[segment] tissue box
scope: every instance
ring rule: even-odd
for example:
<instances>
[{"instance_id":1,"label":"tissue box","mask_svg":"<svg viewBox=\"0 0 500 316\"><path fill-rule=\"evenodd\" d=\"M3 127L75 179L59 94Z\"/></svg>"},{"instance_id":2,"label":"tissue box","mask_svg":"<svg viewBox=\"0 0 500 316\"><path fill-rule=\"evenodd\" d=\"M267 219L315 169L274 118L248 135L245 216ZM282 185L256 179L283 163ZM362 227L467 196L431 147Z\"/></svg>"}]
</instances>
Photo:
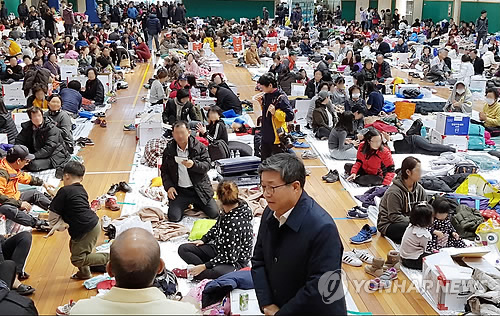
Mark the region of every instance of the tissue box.
<instances>
[{"instance_id":1,"label":"tissue box","mask_svg":"<svg viewBox=\"0 0 500 316\"><path fill-rule=\"evenodd\" d=\"M470 117L462 113L454 112L448 113L437 113L436 124L436 130L440 133L444 135L468 135L470 122Z\"/></svg>"},{"instance_id":2,"label":"tissue box","mask_svg":"<svg viewBox=\"0 0 500 316\"><path fill-rule=\"evenodd\" d=\"M431 129L429 135L430 143L435 144L440 144L448 146L455 148L458 152L466 152L468 149L468 144L469 136L465 135L444 135L435 129Z\"/></svg>"}]
</instances>

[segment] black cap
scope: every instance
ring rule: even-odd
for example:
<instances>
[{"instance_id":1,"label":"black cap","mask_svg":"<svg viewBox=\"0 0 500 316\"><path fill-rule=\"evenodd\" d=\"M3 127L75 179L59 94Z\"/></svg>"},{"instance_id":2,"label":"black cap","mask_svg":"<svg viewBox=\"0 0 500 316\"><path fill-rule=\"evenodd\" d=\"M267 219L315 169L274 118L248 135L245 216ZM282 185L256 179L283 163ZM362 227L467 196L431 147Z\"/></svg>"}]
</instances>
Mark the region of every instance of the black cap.
<instances>
[{"instance_id":1,"label":"black cap","mask_svg":"<svg viewBox=\"0 0 500 316\"><path fill-rule=\"evenodd\" d=\"M12 160L23 159L32 160L36 159L34 155L29 153L29 151L27 147L23 145L15 145L8 151L7 156L7 158L11 158Z\"/></svg>"}]
</instances>

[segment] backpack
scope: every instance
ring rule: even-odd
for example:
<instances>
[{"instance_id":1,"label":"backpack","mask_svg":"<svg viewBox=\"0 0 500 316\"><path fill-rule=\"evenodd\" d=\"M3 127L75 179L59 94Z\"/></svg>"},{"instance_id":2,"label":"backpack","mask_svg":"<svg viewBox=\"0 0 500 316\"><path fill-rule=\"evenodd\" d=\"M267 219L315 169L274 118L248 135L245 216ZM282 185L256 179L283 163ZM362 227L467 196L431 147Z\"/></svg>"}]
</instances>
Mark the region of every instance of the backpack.
<instances>
[{"instance_id":1,"label":"backpack","mask_svg":"<svg viewBox=\"0 0 500 316\"><path fill-rule=\"evenodd\" d=\"M15 291L10 291L7 285L4 281L0 280L0 315L38 315L38 312L32 300L26 297L22 296Z\"/></svg>"},{"instance_id":2,"label":"backpack","mask_svg":"<svg viewBox=\"0 0 500 316\"><path fill-rule=\"evenodd\" d=\"M465 160L467 161L462 161L455 164L454 174L465 173L474 174L478 172L479 171L479 167L473 162L469 160Z\"/></svg>"},{"instance_id":3,"label":"backpack","mask_svg":"<svg viewBox=\"0 0 500 316\"><path fill-rule=\"evenodd\" d=\"M462 194L452 193L447 193L444 197L449 199L453 199L457 201L460 205L463 205L480 210L488 209L488 206L490 199L483 196L466 195Z\"/></svg>"},{"instance_id":4,"label":"backpack","mask_svg":"<svg viewBox=\"0 0 500 316\"><path fill-rule=\"evenodd\" d=\"M485 141L485 130L484 126L476 124L471 124L469 128L469 138L468 149L471 150L484 150L486 146Z\"/></svg>"}]
</instances>

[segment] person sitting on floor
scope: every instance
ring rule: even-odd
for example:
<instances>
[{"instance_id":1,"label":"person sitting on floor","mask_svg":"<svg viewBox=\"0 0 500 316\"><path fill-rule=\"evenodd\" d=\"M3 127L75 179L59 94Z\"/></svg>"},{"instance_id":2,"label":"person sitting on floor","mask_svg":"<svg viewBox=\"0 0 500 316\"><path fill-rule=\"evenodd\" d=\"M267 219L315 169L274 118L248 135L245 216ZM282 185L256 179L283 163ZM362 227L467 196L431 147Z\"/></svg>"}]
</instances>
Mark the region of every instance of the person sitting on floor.
<instances>
[{"instance_id":1,"label":"person sitting on floor","mask_svg":"<svg viewBox=\"0 0 500 316\"><path fill-rule=\"evenodd\" d=\"M357 105L352 106L350 111L352 112L354 116L353 125L353 129L351 133L348 133L348 137L354 140L361 140L362 138L362 130L364 130L364 118L366 114L366 107L359 105L355 104Z\"/></svg>"},{"instance_id":2,"label":"person sitting on floor","mask_svg":"<svg viewBox=\"0 0 500 316\"><path fill-rule=\"evenodd\" d=\"M104 104L104 87L101 81L97 77L97 70L94 68L87 68L86 75L88 78L84 87L81 92L82 97L95 104L96 106Z\"/></svg>"},{"instance_id":3,"label":"person sitting on floor","mask_svg":"<svg viewBox=\"0 0 500 316\"><path fill-rule=\"evenodd\" d=\"M341 64L347 66L349 66L350 69L352 69L354 64L354 54L352 50L348 50L346 54L344 59L343 59Z\"/></svg>"},{"instance_id":4,"label":"person sitting on floor","mask_svg":"<svg viewBox=\"0 0 500 316\"><path fill-rule=\"evenodd\" d=\"M211 162L207 148L194 137L190 135L188 124L184 121L177 121L173 127L173 139L168 143L163 155L161 174L164 188L168 195L169 202L168 217L170 222L178 222L182 219L184 210L191 204L197 209L203 211L209 218L216 218L218 214L217 206L213 198L213 192L207 172L210 170Z\"/></svg>"},{"instance_id":5,"label":"person sitting on floor","mask_svg":"<svg viewBox=\"0 0 500 316\"><path fill-rule=\"evenodd\" d=\"M472 105L473 101L472 94L467 86L464 81L460 80L456 82L443 110L443 111L448 112L459 112L464 113L468 115L472 115Z\"/></svg>"},{"instance_id":6,"label":"person sitting on floor","mask_svg":"<svg viewBox=\"0 0 500 316\"><path fill-rule=\"evenodd\" d=\"M359 145L359 141L347 138L347 135L353 133L353 121L356 119L353 113L349 111L345 111L341 113L340 112L338 121L335 127L331 131L328 140L328 144L330 155L333 159L344 160L355 160L357 155L357 150L355 146Z\"/></svg>"},{"instance_id":7,"label":"person sitting on floor","mask_svg":"<svg viewBox=\"0 0 500 316\"><path fill-rule=\"evenodd\" d=\"M345 101L343 105L344 106L343 110L348 111L354 112L353 108L356 106L359 106L365 109L366 109L366 103L365 99L361 97L361 89L358 85L354 85L349 88L349 94L350 98Z\"/></svg>"},{"instance_id":8,"label":"person sitting on floor","mask_svg":"<svg viewBox=\"0 0 500 316\"><path fill-rule=\"evenodd\" d=\"M184 89L190 90L190 88L187 77L184 73L181 73L177 78L177 80L172 81L172 82L169 87L171 91L169 95L169 98L175 98L179 90ZM190 93L189 95L189 99L191 99Z\"/></svg>"},{"instance_id":9,"label":"person sitting on floor","mask_svg":"<svg viewBox=\"0 0 500 316\"><path fill-rule=\"evenodd\" d=\"M377 79L376 74L377 76L375 69L373 68L373 64L372 60L368 59L367 58L364 62L363 68L361 70L361 72L360 72L363 77L365 82L376 81Z\"/></svg>"},{"instance_id":10,"label":"person sitting on floor","mask_svg":"<svg viewBox=\"0 0 500 316\"><path fill-rule=\"evenodd\" d=\"M424 257L430 255L431 253L426 252L427 246L432 239L431 233L429 232L429 228L433 223L433 208L426 202L421 202L413 206L409 216L409 224L404 233L401 243L400 252L402 266L412 269L422 270L423 260Z\"/></svg>"},{"instance_id":11,"label":"person sitting on floor","mask_svg":"<svg viewBox=\"0 0 500 316\"><path fill-rule=\"evenodd\" d=\"M492 137L500 136L500 103L498 102L499 94L498 90L494 88L488 88L486 91L486 103L483 108L483 112L482 110L479 114L479 118L484 125L487 131L489 131Z\"/></svg>"},{"instance_id":12,"label":"person sitting on floor","mask_svg":"<svg viewBox=\"0 0 500 316\"><path fill-rule=\"evenodd\" d=\"M47 87L40 83L35 83L32 88L32 95L27 99L27 103L26 107L29 108L36 106L42 109L47 109L48 107L48 103L46 99L47 89Z\"/></svg>"},{"instance_id":13,"label":"person sitting on floor","mask_svg":"<svg viewBox=\"0 0 500 316\"><path fill-rule=\"evenodd\" d=\"M432 236L432 240L428 243L426 252L433 253L443 248L465 248L466 245L452 224L449 214L453 213L451 206L447 199L442 197L437 197L432 201L433 213L434 217L433 224L428 228Z\"/></svg>"},{"instance_id":14,"label":"person sitting on floor","mask_svg":"<svg viewBox=\"0 0 500 316\"><path fill-rule=\"evenodd\" d=\"M15 123L11 113L8 111L3 100L4 99L0 99L0 134L7 134L8 143L13 145L18 134L18 131Z\"/></svg>"},{"instance_id":15,"label":"person sitting on floor","mask_svg":"<svg viewBox=\"0 0 500 316\"><path fill-rule=\"evenodd\" d=\"M380 202L377 223L377 228L382 235L386 236L396 243L400 244L404 233L409 223L410 208L413 204L427 200L427 195L424 189L419 182L421 178L421 163L417 158L410 156L404 159L397 176L390 187L385 193Z\"/></svg>"},{"instance_id":16,"label":"person sitting on floor","mask_svg":"<svg viewBox=\"0 0 500 316\"><path fill-rule=\"evenodd\" d=\"M73 115L77 115L80 110L82 106L82 96L80 92L81 90L81 83L76 80L71 80L68 84L67 88L61 89L60 94L62 101L62 109L67 112Z\"/></svg>"},{"instance_id":17,"label":"person sitting on floor","mask_svg":"<svg viewBox=\"0 0 500 316\"><path fill-rule=\"evenodd\" d=\"M294 51L290 51L288 57L283 58L283 62L284 68L286 68L291 72L297 72L298 70L296 64L297 58L297 53Z\"/></svg>"},{"instance_id":18,"label":"person sitting on floor","mask_svg":"<svg viewBox=\"0 0 500 316\"><path fill-rule=\"evenodd\" d=\"M484 62L482 58L478 55L478 53L477 49L474 49L469 52L469 55L473 64L474 70L474 75L482 75L484 71Z\"/></svg>"},{"instance_id":19,"label":"person sitting on floor","mask_svg":"<svg viewBox=\"0 0 500 316\"><path fill-rule=\"evenodd\" d=\"M60 129L66 150L71 155L74 151L74 145L72 129L72 123L71 119L69 115L66 111L62 110L62 101L61 95L53 94L47 98L49 110L44 114L45 118L50 118L56 125Z\"/></svg>"},{"instance_id":20,"label":"person sitting on floor","mask_svg":"<svg viewBox=\"0 0 500 316\"><path fill-rule=\"evenodd\" d=\"M306 128L311 129L313 118L313 112L316 106L316 100L321 96L322 98L330 96L329 95L330 84L327 82L322 82L319 87L319 91L317 95L316 95L311 99L310 103L306 117L306 121L307 123ZM336 114L335 109L331 101L326 103L326 107L327 109L330 113L331 114L334 121L335 123L336 118Z\"/></svg>"},{"instance_id":21,"label":"person sitting on floor","mask_svg":"<svg viewBox=\"0 0 500 316\"><path fill-rule=\"evenodd\" d=\"M358 148L356 163L354 165L349 163L345 165L345 172L349 175L347 180L363 186L386 185L390 184L395 175L394 170L394 163L390 149L385 145L382 139L382 135L374 128L369 128Z\"/></svg>"},{"instance_id":22,"label":"person sitting on floor","mask_svg":"<svg viewBox=\"0 0 500 316\"><path fill-rule=\"evenodd\" d=\"M261 61L259 57L257 49L257 45L254 43L252 43L250 47L245 53L245 63L250 66L255 66L260 67Z\"/></svg>"},{"instance_id":23,"label":"person sitting on floor","mask_svg":"<svg viewBox=\"0 0 500 316\"><path fill-rule=\"evenodd\" d=\"M110 248L109 262L106 267L107 273L116 280L116 284L106 293L102 295L80 300L71 308L71 315L90 315L144 314L155 315L161 314L182 315L192 315L200 313L193 304L167 299L164 293L153 284L157 275L164 272L165 264L160 256L160 247L157 241L151 233L141 228L130 228L117 236Z\"/></svg>"},{"instance_id":24,"label":"person sitting on floor","mask_svg":"<svg viewBox=\"0 0 500 316\"><path fill-rule=\"evenodd\" d=\"M384 55L380 53L376 55L376 62L374 66L375 71L376 73L376 77L379 82L384 82L386 78L391 78L392 76L391 72L391 68L388 62L384 60Z\"/></svg>"},{"instance_id":25,"label":"person sitting on floor","mask_svg":"<svg viewBox=\"0 0 500 316\"><path fill-rule=\"evenodd\" d=\"M467 54L463 54L461 58L460 72L458 76L465 84L468 88L470 85L472 78L475 74L474 67L469 56Z\"/></svg>"},{"instance_id":26,"label":"person sitting on floor","mask_svg":"<svg viewBox=\"0 0 500 316\"><path fill-rule=\"evenodd\" d=\"M195 265L187 273L191 274L195 280L211 279L215 279L225 274L247 267L252 254L253 244L252 211L246 202L238 197L239 192L237 186L232 182L224 181L219 184L217 188L217 195L218 199L222 205L222 212L214 226L199 240L193 242L180 245L178 249L179 256L188 264Z\"/></svg>"},{"instance_id":27,"label":"person sitting on floor","mask_svg":"<svg viewBox=\"0 0 500 316\"><path fill-rule=\"evenodd\" d=\"M225 81L222 73L214 73L211 78L211 82L213 82L219 86L219 87L223 87L231 90L232 91L228 85L226 81Z\"/></svg>"},{"instance_id":28,"label":"person sitting on floor","mask_svg":"<svg viewBox=\"0 0 500 316\"><path fill-rule=\"evenodd\" d=\"M164 100L167 99L165 92L164 84L167 80L167 71L163 69L160 69L157 74L157 79L155 79L151 85L150 92L149 101L152 105L155 104L163 104Z\"/></svg>"},{"instance_id":29,"label":"person sitting on floor","mask_svg":"<svg viewBox=\"0 0 500 316\"><path fill-rule=\"evenodd\" d=\"M363 67L363 65L361 61L361 57L359 54L355 54L357 55L354 55L354 65L353 65L351 74L353 75L362 71Z\"/></svg>"},{"instance_id":30,"label":"person sitting on floor","mask_svg":"<svg viewBox=\"0 0 500 316\"><path fill-rule=\"evenodd\" d=\"M440 82L445 81L450 77L451 71L446 64L444 59L448 57L448 49L443 48L439 50L438 55L431 60L430 65L430 69L426 76L426 80L434 82Z\"/></svg>"},{"instance_id":31,"label":"person sitting on floor","mask_svg":"<svg viewBox=\"0 0 500 316\"><path fill-rule=\"evenodd\" d=\"M330 125L329 118L326 108L326 104L331 102L328 96L328 93L317 94L319 95L315 102L315 109L313 110L312 127L316 138L322 140L326 140L330 134L331 129Z\"/></svg>"},{"instance_id":32,"label":"person sitting on floor","mask_svg":"<svg viewBox=\"0 0 500 316\"><path fill-rule=\"evenodd\" d=\"M21 130L16 139L16 144L26 146L34 157L26 168L30 171L40 171L55 168L60 168L69 160L70 156L65 147L61 132L54 122L48 118L44 119L42 110L37 107L30 107L27 111L30 120L21 124Z\"/></svg>"},{"instance_id":33,"label":"person sitting on floor","mask_svg":"<svg viewBox=\"0 0 500 316\"><path fill-rule=\"evenodd\" d=\"M138 62L147 62L151 57L151 52L149 48L145 42L144 42L143 38L139 36L137 39L138 44L137 45L133 44L133 47L137 56L138 56Z\"/></svg>"},{"instance_id":34,"label":"person sitting on floor","mask_svg":"<svg viewBox=\"0 0 500 316\"><path fill-rule=\"evenodd\" d=\"M322 71L318 70L314 70L314 78L308 81L306 85L305 91L305 95L309 98L313 98L319 91L319 86L322 81L323 75Z\"/></svg>"},{"instance_id":35,"label":"person sitting on floor","mask_svg":"<svg viewBox=\"0 0 500 316\"><path fill-rule=\"evenodd\" d=\"M227 130L226 125L222 119L223 115L222 110L217 106L211 106L208 111L207 114L209 124L205 127L202 123L198 123L197 128L200 136L206 138L210 144L212 144L218 141L223 141L228 147L228 134ZM208 153L211 153L210 148ZM211 155L211 159L214 160L212 156ZM229 158L228 156L223 158Z\"/></svg>"},{"instance_id":36,"label":"person sitting on floor","mask_svg":"<svg viewBox=\"0 0 500 316\"><path fill-rule=\"evenodd\" d=\"M164 123L172 125L179 121L187 121L189 116L190 121L203 121L199 114L196 110L195 106L189 101L189 92L185 89L180 89L177 93L175 98L168 99L163 112L162 117Z\"/></svg>"},{"instance_id":37,"label":"person sitting on floor","mask_svg":"<svg viewBox=\"0 0 500 316\"><path fill-rule=\"evenodd\" d=\"M7 65L6 70L5 72L1 74L1 78L0 79L5 80L19 81L19 80L23 79L24 75L23 69L19 64L18 66L18 61L16 56L10 56L9 59L9 65Z\"/></svg>"},{"instance_id":38,"label":"person sitting on floor","mask_svg":"<svg viewBox=\"0 0 500 316\"><path fill-rule=\"evenodd\" d=\"M324 59L319 62L316 69L319 70L321 70L323 74L323 79L327 81L332 81L332 73L330 70L330 66L334 61L334 56L327 54L324 58Z\"/></svg>"},{"instance_id":39,"label":"person sitting on floor","mask_svg":"<svg viewBox=\"0 0 500 316\"><path fill-rule=\"evenodd\" d=\"M237 115L241 115L242 111L241 101L239 99L231 90L223 87L221 87L214 83L209 83L208 88L210 94L216 97L216 105L220 107L223 112L233 110Z\"/></svg>"},{"instance_id":40,"label":"person sitting on floor","mask_svg":"<svg viewBox=\"0 0 500 316\"><path fill-rule=\"evenodd\" d=\"M25 297L21 297L18 291L16 291L16 263L12 260L6 260L0 261L0 298L0 308L5 315L16 315L20 316L25 315L38 315L38 312L32 300Z\"/></svg>"},{"instance_id":41,"label":"person sitting on floor","mask_svg":"<svg viewBox=\"0 0 500 316\"><path fill-rule=\"evenodd\" d=\"M347 92L345 88L345 81L344 77L340 76L335 79L334 85L331 88L331 92L330 96L332 103L336 106L338 106L343 105L348 98Z\"/></svg>"},{"instance_id":42,"label":"person sitting on floor","mask_svg":"<svg viewBox=\"0 0 500 316\"><path fill-rule=\"evenodd\" d=\"M482 58L484 62L484 66L485 70L493 70L497 68L498 64L498 62L496 62L494 53L495 49L495 46L491 45L493 46L488 47L488 51L482 56Z\"/></svg>"},{"instance_id":43,"label":"person sitting on floor","mask_svg":"<svg viewBox=\"0 0 500 316\"><path fill-rule=\"evenodd\" d=\"M269 71L277 76L283 71L284 66L281 61L281 56L278 54L273 54L273 63L270 67Z\"/></svg>"},{"instance_id":44,"label":"person sitting on floor","mask_svg":"<svg viewBox=\"0 0 500 316\"><path fill-rule=\"evenodd\" d=\"M308 36L304 37L299 45L299 47L303 56L308 56L313 54L314 53L312 48L310 44L310 40Z\"/></svg>"},{"instance_id":45,"label":"person sitting on floor","mask_svg":"<svg viewBox=\"0 0 500 316\"><path fill-rule=\"evenodd\" d=\"M367 116L378 116L382 110L382 109L384 105L384 98L381 92L379 90L378 92L378 87L372 82L369 82L365 83L365 94L367 97L366 106L368 111L367 112Z\"/></svg>"},{"instance_id":46,"label":"person sitting on floor","mask_svg":"<svg viewBox=\"0 0 500 316\"><path fill-rule=\"evenodd\" d=\"M269 46L268 47L268 42L267 40L263 40L261 45L259 49L258 48L258 53L260 58L266 57L270 57L271 56L271 52Z\"/></svg>"},{"instance_id":47,"label":"person sitting on floor","mask_svg":"<svg viewBox=\"0 0 500 316\"><path fill-rule=\"evenodd\" d=\"M85 167L81 163L74 161L70 161L64 166L63 173L63 180L64 186L58 190L50 205L50 210L58 215L64 222L68 224L68 231L71 238L70 243L71 263L80 270L70 278L82 280L92 278L91 266L105 266L109 260L109 254L105 253L91 253L95 250L96 243L101 231L99 219L95 212L90 207L87 192L81 183L85 173Z\"/></svg>"},{"instance_id":48,"label":"person sitting on floor","mask_svg":"<svg viewBox=\"0 0 500 316\"><path fill-rule=\"evenodd\" d=\"M401 37L398 38L398 42L395 46L393 50L394 53L408 53L408 47L406 43L405 43L403 38Z\"/></svg>"},{"instance_id":49,"label":"person sitting on floor","mask_svg":"<svg viewBox=\"0 0 500 316\"><path fill-rule=\"evenodd\" d=\"M59 65L57 63L57 55L54 53L49 53L47 61L44 63L43 68L48 69L51 73L53 77L57 80L59 80L61 74Z\"/></svg>"}]
</instances>

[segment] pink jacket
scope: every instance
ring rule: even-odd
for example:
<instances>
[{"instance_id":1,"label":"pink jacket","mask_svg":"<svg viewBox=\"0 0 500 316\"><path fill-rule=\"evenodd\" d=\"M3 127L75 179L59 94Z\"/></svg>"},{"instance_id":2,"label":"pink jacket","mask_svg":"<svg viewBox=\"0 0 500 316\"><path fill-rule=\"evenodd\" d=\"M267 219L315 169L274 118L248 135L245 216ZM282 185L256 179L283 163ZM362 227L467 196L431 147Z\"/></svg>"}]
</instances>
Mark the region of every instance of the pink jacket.
<instances>
[{"instance_id":1,"label":"pink jacket","mask_svg":"<svg viewBox=\"0 0 500 316\"><path fill-rule=\"evenodd\" d=\"M68 51L64 56L64 59L78 59L79 55L76 51L72 50Z\"/></svg>"}]
</instances>

